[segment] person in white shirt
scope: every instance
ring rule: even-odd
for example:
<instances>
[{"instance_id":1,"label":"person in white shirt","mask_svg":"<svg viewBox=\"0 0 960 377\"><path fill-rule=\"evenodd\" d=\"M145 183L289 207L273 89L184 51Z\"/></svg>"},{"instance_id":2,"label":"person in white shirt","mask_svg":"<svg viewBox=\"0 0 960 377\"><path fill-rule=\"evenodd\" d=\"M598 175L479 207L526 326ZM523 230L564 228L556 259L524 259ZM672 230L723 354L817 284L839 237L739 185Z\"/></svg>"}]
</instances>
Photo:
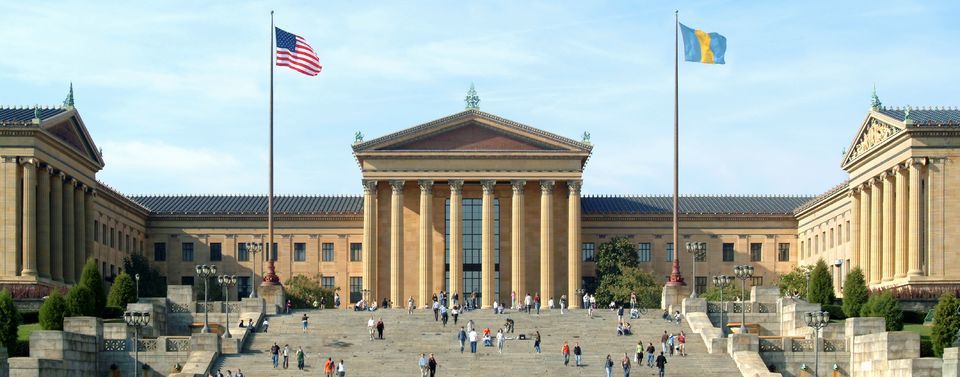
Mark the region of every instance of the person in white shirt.
<instances>
[{"instance_id":1,"label":"person in white shirt","mask_svg":"<svg viewBox=\"0 0 960 377\"><path fill-rule=\"evenodd\" d=\"M499 312L499 305L498 301L494 301L493 306L492 306L494 314L498 314Z\"/></svg>"},{"instance_id":2,"label":"person in white shirt","mask_svg":"<svg viewBox=\"0 0 960 377\"><path fill-rule=\"evenodd\" d=\"M370 341L374 340L375 326L375 322L373 317L371 316L367 323L368 330Z\"/></svg>"},{"instance_id":3,"label":"person in white shirt","mask_svg":"<svg viewBox=\"0 0 960 377\"><path fill-rule=\"evenodd\" d=\"M553 309L555 304L553 297L551 297L548 301L548 307L549 309Z\"/></svg>"},{"instance_id":4,"label":"person in white shirt","mask_svg":"<svg viewBox=\"0 0 960 377\"><path fill-rule=\"evenodd\" d=\"M476 353L477 351L477 346L478 336L477 332L473 329L471 329L468 335L468 338L470 343L471 353Z\"/></svg>"},{"instance_id":5,"label":"person in white shirt","mask_svg":"<svg viewBox=\"0 0 960 377\"><path fill-rule=\"evenodd\" d=\"M497 337L496 336L498 351L501 355L502 354L504 346L505 339L502 328L498 330Z\"/></svg>"},{"instance_id":6,"label":"person in white shirt","mask_svg":"<svg viewBox=\"0 0 960 377\"><path fill-rule=\"evenodd\" d=\"M532 297L529 293L524 297L524 302L525 308L528 314L530 313L533 303Z\"/></svg>"},{"instance_id":7,"label":"person in white shirt","mask_svg":"<svg viewBox=\"0 0 960 377\"><path fill-rule=\"evenodd\" d=\"M342 358L337 366L337 372L339 377L344 377L345 375L345 371L344 360L343 362Z\"/></svg>"}]
</instances>

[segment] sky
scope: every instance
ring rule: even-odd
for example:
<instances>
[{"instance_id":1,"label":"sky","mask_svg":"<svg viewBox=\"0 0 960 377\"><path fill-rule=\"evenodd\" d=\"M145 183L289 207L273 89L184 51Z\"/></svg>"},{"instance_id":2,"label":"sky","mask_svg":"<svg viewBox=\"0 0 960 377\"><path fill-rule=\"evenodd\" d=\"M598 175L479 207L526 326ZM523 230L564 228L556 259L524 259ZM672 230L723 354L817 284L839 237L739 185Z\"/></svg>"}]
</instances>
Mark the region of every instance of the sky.
<instances>
[{"instance_id":1,"label":"sky","mask_svg":"<svg viewBox=\"0 0 960 377\"><path fill-rule=\"evenodd\" d=\"M682 194L751 195L816 195L845 180L839 161L868 112L872 87L887 106L960 106L959 49L943 47L960 39L960 1L741 2L731 1L629 2L537 1L245 2L239 1L89 2L83 1L0 2L0 105L60 105L71 81L75 87L76 106L107 164L97 178L125 194L266 194L270 32L270 10L276 10L276 26L306 38L325 65L319 77L309 77L279 66L275 74L275 189L278 194L360 195L360 170L350 151L355 132L362 132L367 140L462 111L465 92L474 82L484 111L577 140L588 131L595 149L584 171L584 194L660 195L672 193L674 9L684 25L724 35L728 42L725 66L680 62L680 190Z\"/></svg>"}]
</instances>

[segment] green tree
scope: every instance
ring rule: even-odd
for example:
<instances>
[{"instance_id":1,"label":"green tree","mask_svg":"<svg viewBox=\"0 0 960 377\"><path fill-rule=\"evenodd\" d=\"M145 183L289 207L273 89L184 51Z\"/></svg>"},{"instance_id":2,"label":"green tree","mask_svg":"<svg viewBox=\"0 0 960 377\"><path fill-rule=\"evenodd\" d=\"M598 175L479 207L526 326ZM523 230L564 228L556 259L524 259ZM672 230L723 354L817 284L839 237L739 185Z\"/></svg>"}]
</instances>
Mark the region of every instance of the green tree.
<instances>
[{"instance_id":1,"label":"green tree","mask_svg":"<svg viewBox=\"0 0 960 377\"><path fill-rule=\"evenodd\" d=\"M136 291L134 279L130 275L125 272L121 272L114 281L107 298L107 307L114 308L113 311L121 312L126 309L128 303L136 302Z\"/></svg>"},{"instance_id":2,"label":"green tree","mask_svg":"<svg viewBox=\"0 0 960 377\"><path fill-rule=\"evenodd\" d=\"M89 258L84 266L81 276L79 284L88 287L93 294L96 313L95 315L100 315L106 306L106 296L103 285L103 280L98 268L97 263L91 258Z\"/></svg>"},{"instance_id":3,"label":"green tree","mask_svg":"<svg viewBox=\"0 0 960 377\"><path fill-rule=\"evenodd\" d=\"M223 290L217 279L217 275L209 278L208 284L208 293L207 300L211 302L216 301L223 301L224 299ZM204 284L203 280L196 276L193 288L194 296L198 302L203 301L205 296Z\"/></svg>"},{"instance_id":4,"label":"green tree","mask_svg":"<svg viewBox=\"0 0 960 377\"><path fill-rule=\"evenodd\" d=\"M812 273L813 266L809 265L802 266L798 266L786 274L782 275L778 284L781 295L793 295L795 292L800 294L801 298L806 298L808 289L807 290L808 282L807 284L808 274Z\"/></svg>"},{"instance_id":5,"label":"green tree","mask_svg":"<svg viewBox=\"0 0 960 377\"><path fill-rule=\"evenodd\" d=\"M960 301L951 293L948 292L941 295L934 310L933 326L931 332L931 337L933 352L936 357L942 357L944 349L952 346L956 338L956 334L960 326L960 316L957 312L960 305Z\"/></svg>"},{"instance_id":6,"label":"green tree","mask_svg":"<svg viewBox=\"0 0 960 377\"><path fill-rule=\"evenodd\" d=\"M615 237L609 241L599 245L596 257L596 272L597 280L601 281L605 275L612 274L619 274L624 267L638 267L638 259L636 246L624 237Z\"/></svg>"},{"instance_id":7,"label":"green tree","mask_svg":"<svg viewBox=\"0 0 960 377\"><path fill-rule=\"evenodd\" d=\"M334 289L323 288L320 283L319 276L309 277L301 274L292 277L284 283L285 295L296 308L310 308L314 307L314 302L320 303L322 297L326 297L326 307L329 308L333 306L333 301Z\"/></svg>"},{"instance_id":8,"label":"green tree","mask_svg":"<svg viewBox=\"0 0 960 377\"><path fill-rule=\"evenodd\" d=\"M723 289L723 301L732 301L737 297L741 296L740 280L735 279ZM720 301L720 289L717 285L710 284L706 290L698 296L708 301ZM745 289L744 294L746 295L745 300L749 300L750 296L750 289Z\"/></svg>"},{"instance_id":9,"label":"green tree","mask_svg":"<svg viewBox=\"0 0 960 377\"><path fill-rule=\"evenodd\" d=\"M133 254L124 259L124 265L123 269L131 276L140 275L140 297L166 297L167 291L167 283L165 278L161 275L159 271L152 267L149 260L144 256L140 254Z\"/></svg>"},{"instance_id":10,"label":"green tree","mask_svg":"<svg viewBox=\"0 0 960 377\"><path fill-rule=\"evenodd\" d=\"M95 316L99 314L96 309L94 299L95 301L94 294L89 288L84 285L74 285L69 291L66 297L67 316Z\"/></svg>"},{"instance_id":11,"label":"green tree","mask_svg":"<svg viewBox=\"0 0 960 377\"><path fill-rule=\"evenodd\" d=\"M14 303L12 295L8 289L3 289L0 293L0 345L6 347L9 352L16 350L17 342L17 331L22 319L22 318Z\"/></svg>"},{"instance_id":12,"label":"green tree","mask_svg":"<svg viewBox=\"0 0 960 377\"><path fill-rule=\"evenodd\" d=\"M808 302L813 303L818 303L822 305L830 305L836 299L832 282L832 278L827 265L822 259L819 259L812 271L810 277L810 284L807 295Z\"/></svg>"},{"instance_id":13,"label":"green tree","mask_svg":"<svg viewBox=\"0 0 960 377\"><path fill-rule=\"evenodd\" d=\"M871 295L865 304L861 308L861 317L881 317L885 319L887 331L901 331L903 328L903 312L901 306L891 292L884 292Z\"/></svg>"},{"instance_id":14,"label":"green tree","mask_svg":"<svg viewBox=\"0 0 960 377\"><path fill-rule=\"evenodd\" d=\"M658 307L660 303L660 287L653 275L636 267L621 267L619 274L608 274L603 277L595 293L599 305L604 306L611 301L613 301L624 304L629 302L631 292L635 292L637 296L638 305L642 307L651 308Z\"/></svg>"},{"instance_id":15,"label":"green tree","mask_svg":"<svg viewBox=\"0 0 960 377\"><path fill-rule=\"evenodd\" d=\"M39 319L42 330L63 330L63 320L67 310L65 298L58 289L53 289L49 296L44 301L39 310Z\"/></svg>"},{"instance_id":16,"label":"green tree","mask_svg":"<svg viewBox=\"0 0 960 377\"><path fill-rule=\"evenodd\" d=\"M866 285L865 278L862 271L859 267L856 267L849 272L844 283L843 292L842 309L844 313L848 318L853 317L859 317L861 314L861 309L868 299L869 295Z\"/></svg>"}]
</instances>

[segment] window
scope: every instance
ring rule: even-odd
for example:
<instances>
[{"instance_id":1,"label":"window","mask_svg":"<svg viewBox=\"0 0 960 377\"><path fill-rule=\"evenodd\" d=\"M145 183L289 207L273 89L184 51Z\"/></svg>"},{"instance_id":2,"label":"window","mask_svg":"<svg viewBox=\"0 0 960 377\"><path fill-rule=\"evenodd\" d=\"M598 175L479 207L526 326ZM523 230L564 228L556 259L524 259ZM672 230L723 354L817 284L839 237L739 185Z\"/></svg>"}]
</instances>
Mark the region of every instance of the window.
<instances>
[{"instance_id":1,"label":"window","mask_svg":"<svg viewBox=\"0 0 960 377\"><path fill-rule=\"evenodd\" d=\"M116 275L116 266L112 264L110 266L110 274L108 278L112 281L113 279Z\"/></svg>"},{"instance_id":2,"label":"window","mask_svg":"<svg viewBox=\"0 0 960 377\"><path fill-rule=\"evenodd\" d=\"M129 234L127 234L124 236L125 242L125 251L129 253L130 251L131 253L132 246L131 239Z\"/></svg>"},{"instance_id":3,"label":"window","mask_svg":"<svg viewBox=\"0 0 960 377\"><path fill-rule=\"evenodd\" d=\"M107 225L102 223L101 228L101 232L102 234L101 239L101 243L105 245L108 245L108 236Z\"/></svg>"},{"instance_id":4,"label":"window","mask_svg":"<svg viewBox=\"0 0 960 377\"><path fill-rule=\"evenodd\" d=\"M330 262L334 261L334 243L323 243L321 247L322 255L322 261L326 262Z\"/></svg>"},{"instance_id":5,"label":"window","mask_svg":"<svg viewBox=\"0 0 960 377\"><path fill-rule=\"evenodd\" d=\"M182 276L181 279L181 285L190 285L190 286L194 285L194 276Z\"/></svg>"},{"instance_id":6,"label":"window","mask_svg":"<svg viewBox=\"0 0 960 377\"><path fill-rule=\"evenodd\" d=\"M701 294L705 292L707 288L707 282L708 280L706 276L696 276L695 279L695 288L697 295Z\"/></svg>"},{"instance_id":7,"label":"window","mask_svg":"<svg viewBox=\"0 0 960 377\"><path fill-rule=\"evenodd\" d=\"M722 243L722 260L725 262L730 262L734 261L735 256L734 247L734 243Z\"/></svg>"},{"instance_id":8,"label":"window","mask_svg":"<svg viewBox=\"0 0 960 377\"><path fill-rule=\"evenodd\" d=\"M100 242L100 238L97 231L100 227L99 225L99 221L95 220L94 221L94 241Z\"/></svg>"},{"instance_id":9,"label":"window","mask_svg":"<svg viewBox=\"0 0 960 377\"><path fill-rule=\"evenodd\" d=\"M762 243L751 243L750 245L751 257L751 261L754 262L758 262L762 260Z\"/></svg>"},{"instance_id":10,"label":"window","mask_svg":"<svg viewBox=\"0 0 960 377\"><path fill-rule=\"evenodd\" d=\"M815 235L814 238L813 253L815 254L819 253L819 246L820 242L819 235Z\"/></svg>"},{"instance_id":11,"label":"window","mask_svg":"<svg viewBox=\"0 0 960 377\"><path fill-rule=\"evenodd\" d=\"M357 262L362 260L362 243L350 243L350 262Z\"/></svg>"},{"instance_id":12,"label":"window","mask_svg":"<svg viewBox=\"0 0 960 377\"><path fill-rule=\"evenodd\" d=\"M778 261L785 262L790 260L790 244L788 243L779 243L778 248Z\"/></svg>"},{"instance_id":13,"label":"window","mask_svg":"<svg viewBox=\"0 0 960 377\"><path fill-rule=\"evenodd\" d=\"M248 261L250 260L250 256L247 243L239 243L238 246L238 250L237 257L238 261Z\"/></svg>"},{"instance_id":14,"label":"window","mask_svg":"<svg viewBox=\"0 0 960 377\"><path fill-rule=\"evenodd\" d=\"M181 260L185 262L192 262L194 259L194 244L191 242L183 242L181 249Z\"/></svg>"},{"instance_id":15,"label":"window","mask_svg":"<svg viewBox=\"0 0 960 377\"><path fill-rule=\"evenodd\" d=\"M638 246L638 260L641 262L651 262L651 243L640 243Z\"/></svg>"},{"instance_id":16,"label":"window","mask_svg":"<svg viewBox=\"0 0 960 377\"><path fill-rule=\"evenodd\" d=\"M349 280L350 297L349 298L350 302L353 303L360 301L362 297L362 277L350 277Z\"/></svg>"},{"instance_id":17,"label":"window","mask_svg":"<svg viewBox=\"0 0 960 377\"><path fill-rule=\"evenodd\" d=\"M581 246L582 261L591 262L595 261L595 244L591 242L584 242Z\"/></svg>"},{"instance_id":18,"label":"window","mask_svg":"<svg viewBox=\"0 0 960 377\"><path fill-rule=\"evenodd\" d=\"M449 281L450 261L450 247L449 243L451 226L450 217L450 201L446 199L444 208L445 224L444 270L445 274L444 285L447 291L460 293L462 298L474 292L481 294L480 273L481 269L482 227L482 198L463 198L461 209L462 216L461 229L463 274L461 282ZM493 255L494 259L493 286L493 297L500 297L500 201L494 198L493 203Z\"/></svg>"},{"instance_id":19,"label":"window","mask_svg":"<svg viewBox=\"0 0 960 377\"><path fill-rule=\"evenodd\" d=\"M166 261L166 244L163 242L155 242L154 245L154 261Z\"/></svg>"},{"instance_id":20,"label":"window","mask_svg":"<svg viewBox=\"0 0 960 377\"><path fill-rule=\"evenodd\" d=\"M752 276L750 280L750 286L762 286L763 284L763 277L761 276Z\"/></svg>"},{"instance_id":21,"label":"window","mask_svg":"<svg viewBox=\"0 0 960 377\"><path fill-rule=\"evenodd\" d=\"M110 246L111 248L115 248L116 247L115 238L115 229L111 227L110 230Z\"/></svg>"},{"instance_id":22,"label":"window","mask_svg":"<svg viewBox=\"0 0 960 377\"><path fill-rule=\"evenodd\" d=\"M804 256L802 255L804 252L804 245L805 245L804 241L800 241L799 249L801 253L800 259L801 258Z\"/></svg>"},{"instance_id":23,"label":"window","mask_svg":"<svg viewBox=\"0 0 960 377\"><path fill-rule=\"evenodd\" d=\"M335 277L327 276L322 276L321 279L321 287L327 289L331 289L331 290L335 288Z\"/></svg>"},{"instance_id":24,"label":"window","mask_svg":"<svg viewBox=\"0 0 960 377\"><path fill-rule=\"evenodd\" d=\"M845 242L850 242L851 233L850 228L851 230L850 221L847 221L846 223L846 227Z\"/></svg>"},{"instance_id":25,"label":"window","mask_svg":"<svg viewBox=\"0 0 960 377\"><path fill-rule=\"evenodd\" d=\"M238 298L248 297L250 295L252 287L251 284L251 280L250 276L238 276L237 288L238 292Z\"/></svg>"},{"instance_id":26,"label":"window","mask_svg":"<svg viewBox=\"0 0 960 377\"><path fill-rule=\"evenodd\" d=\"M671 242L666 244L665 251L666 261L668 262L672 262L673 260L673 256L674 252L673 243Z\"/></svg>"},{"instance_id":27,"label":"window","mask_svg":"<svg viewBox=\"0 0 960 377\"><path fill-rule=\"evenodd\" d=\"M822 233L821 245L821 249L819 249L823 252L826 252L827 248L827 233L828 232L824 231Z\"/></svg>"},{"instance_id":28,"label":"window","mask_svg":"<svg viewBox=\"0 0 960 377\"><path fill-rule=\"evenodd\" d=\"M813 246L812 245L811 237L810 239L808 236L807 241L805 256L808 257L812 255L811 250Z\"/></svg>"},{"instance_id":29,"label":"window","mask_svg":"<svg viewBox=\"0 0 960 377\"><path fill-rule=\"evenodd\" d=\"M222 259L222 248L221 243L211 243L210 246L210 255L209 260L212 261L221 261Z\"/></svg>"},{"instance_id":30,"label":"window","mask_svg":"<svg viewBox=\"0 0 960 377\"><path fill-rule=\"evenodd\" d=\"M829 242L829 246L832 248L835 244L834 245L835 238L834 240L835 234L834 235L835 230L836 229L832 228L830 230Z\"/></svg>"},{"instance_id":31,"label":"window","mask_svg":"<svg viewBox=\"0 0 960 377\"><path fill-rule=\"evenodd\" d=\"M306 244L304 243L295 243L294 246L294 261L303 262L301 261L306 261Z\"/></svg>"}]
</instances>

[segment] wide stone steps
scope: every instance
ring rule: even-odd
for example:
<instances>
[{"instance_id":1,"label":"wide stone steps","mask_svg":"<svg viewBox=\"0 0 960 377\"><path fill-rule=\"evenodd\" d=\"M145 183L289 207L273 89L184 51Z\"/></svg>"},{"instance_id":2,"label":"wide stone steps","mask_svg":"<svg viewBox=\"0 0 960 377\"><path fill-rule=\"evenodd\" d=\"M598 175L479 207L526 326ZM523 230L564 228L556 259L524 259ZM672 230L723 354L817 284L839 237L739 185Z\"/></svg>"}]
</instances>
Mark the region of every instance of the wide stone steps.
<instances>
[{"instance_id":1,"label":"wide stone steps","mask_svg":"<svg viewBox=\"0 0 960 377\"><path fill-rule=\"evenodd\" d=\"M518 313L495 315L488 311L474 311L462 315L457 326L450 320L446 327L434 321L432 312L420 310L410 316L403 310L384 310L372 313L325 310L307 312L311 319L307 335L301 332L301 311L270 317L269 333L254 333L245 346L243 354L222 356L216 365L224 371L241 368L246 376L303 376L296 368L295 350L301 345L306 353L306 369L309 375L321 374L325 358L344 359L348 376L418 375L417 358L420 352L434 353L440 365L440 375L469 376L507 375L594 376L603 375L603 361L608 353L615 359L615 375L622 375L618 360L627 352L632 359L637 341L652 342L659 349L659 339L664 330L677 333L681 328L689 333L689 327L659 320L659 311L631 321L635 336L616 336L616 313L599 310L593 319L587 318L586 311L579 310L560 316L558 310L543 311L541 315ZM723 354L709 355L698 335L687 336L687 347L690 357L668 356L668 376L735 376L740 374L731 358ZM469 343L464 353L460 353L456 335L459 327L472 318L478 331L488 326L495 333L508 317L516 321L515 337L521 333L532 334L536 329L541 332L543 353L535 354L532 340L507 340L503 354L499 354L495 347L483 347L479 344L477 354L469 354ZM583 368L564 367L560 351L563 341L580 343L584 351ZM269 351L274 342L290 345L290 369L273 369ZM385 322L385 339L370 341L365 324L371 315ZM655 368L634 365L631 375L655 375Z\"/></svg>"}]
</instances>

